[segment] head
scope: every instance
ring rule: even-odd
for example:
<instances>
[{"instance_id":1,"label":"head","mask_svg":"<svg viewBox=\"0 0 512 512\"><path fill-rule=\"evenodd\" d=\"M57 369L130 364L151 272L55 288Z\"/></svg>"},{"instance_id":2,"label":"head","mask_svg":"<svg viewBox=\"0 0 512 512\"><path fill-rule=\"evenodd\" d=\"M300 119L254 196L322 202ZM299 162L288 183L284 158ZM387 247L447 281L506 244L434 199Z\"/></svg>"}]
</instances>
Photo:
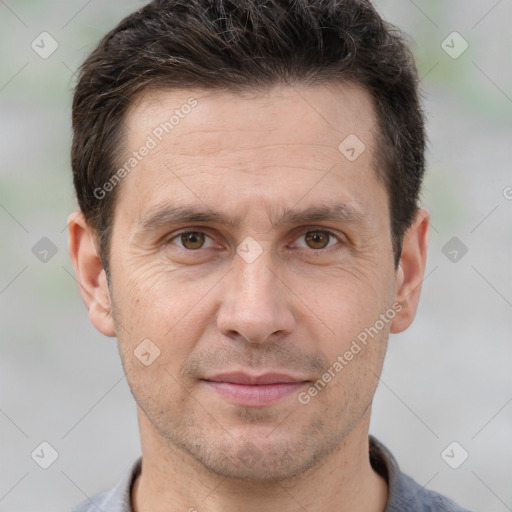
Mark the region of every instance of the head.
<instances>
[{"instance_id":1,"label":"head","mask_svg":"<svg viewBox=\"0 0 512 512\"><path fill-rule=\"evenodd\" d=\"M372 400L386 350L389 333L403 331L414 319L426 257L428 214L417 206L424 169L425 134L414 61L399 32L381 19L368 0L280 0L258 1L155 0L123 21L103 39L82 66L74 97L72 163L80 214L70 220L70 250L92 322L104 335L117 336L123 366L140 411L141 431L154 442L178 450L218 474L254 479L283 479L307 470L345 441L356 428L367 427ZM299 382L293 393L271 403L257 405L226 397L210 380L225 372L285 373ZM262 456L249 464L243 454L249 443Z\"/></svg>"}]
</instances>

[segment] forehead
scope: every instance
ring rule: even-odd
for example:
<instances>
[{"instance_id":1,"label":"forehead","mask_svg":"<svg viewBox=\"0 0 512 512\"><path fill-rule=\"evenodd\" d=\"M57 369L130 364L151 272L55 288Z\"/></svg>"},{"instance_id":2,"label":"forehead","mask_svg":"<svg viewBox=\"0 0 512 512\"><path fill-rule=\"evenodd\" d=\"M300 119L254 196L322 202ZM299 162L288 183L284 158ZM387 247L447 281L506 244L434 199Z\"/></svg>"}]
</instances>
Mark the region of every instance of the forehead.
<instances>
[{"instance_id":1,"label":"forehead","mask_svg":"<svg viewBox=\"0 0 512 512\"><path fill-rule=\"evenodd\" d=\"M233 206L238 199L247 206L251 200L264 196L270 203L300 200L300 194L314 188L318 197L332 194L335 182L342 190L355 180L359 183L359 190L376 185L373 161L376 120L371 98L363 89L352 84L312 86L276 87L266 92L237 93L199 90L161 90L147 91L133 102L126 116L124 161L135 153L145 153L138 160L135 167L123 181L120 196L131 197L133 209L140 218L148 209L174 198L182 202L184 195L219 206L226 203L224 195L229 192ZM355 150L358 159L352 159ZM347 149L353 153L342 154Z\"/></svg>"},{"instance_id":2,"label":"forehead","mask_svg":"<svg viewBox=\"0 0 512 512\"><path fill-rule=\"evenodd\" d=\"M210 143L216 151L224 146L231 149L244 148L250 147L251 140L256 143L267 134L269 139L279 143L301 145L308 147L314 144L337 150L339 143L348 135L355 134L369 146L373 141L372 133L376 126L375 114L370 96L364 89L351 83L341 84L327 84L319 86L277 86L265 92L253 90L235 93L225 91L185 90L149 90L135 98L126 114L127 138L128 147L136 146L140 135L153 133L157 137L171 135L183 150L189 140L192 146L195 142L191 137ZM191 153L198 154L211 148L209 143L206 147L197 148ZM246 134L250 132L259 139L247 139Z\"/></svg>"}]
</instances>

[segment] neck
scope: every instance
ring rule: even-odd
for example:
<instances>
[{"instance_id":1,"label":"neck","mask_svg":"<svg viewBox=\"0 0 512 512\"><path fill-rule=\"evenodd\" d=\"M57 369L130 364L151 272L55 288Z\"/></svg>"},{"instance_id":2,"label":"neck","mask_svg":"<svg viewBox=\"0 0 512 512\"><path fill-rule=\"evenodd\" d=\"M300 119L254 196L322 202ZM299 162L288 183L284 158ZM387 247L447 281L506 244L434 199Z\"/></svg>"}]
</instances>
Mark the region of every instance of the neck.
<instances>
[{"instance_id":1,"label":"neck","mask_svg":"<svg viewBox=\"0 0 512 512\"><path fill-rule=\"evenodd\" d=\"M374 471L369 462L369 412L336 449L314 466L298 476L290 479L273 482L258 482L246 480L233 480L211 472L185 451L175 446L170 446L162 441L144 414L139 409L139 420L142 444L142 470L133 487L132 494L133 512L172 512L176 511L203 512L235 512L242 509L247 512L266 510L278 510L282 512L297 512L307 510L322 512L364 510L368 512L382 512L385 508L388 491L386 481Z\"/></svg>"}]
</instances>

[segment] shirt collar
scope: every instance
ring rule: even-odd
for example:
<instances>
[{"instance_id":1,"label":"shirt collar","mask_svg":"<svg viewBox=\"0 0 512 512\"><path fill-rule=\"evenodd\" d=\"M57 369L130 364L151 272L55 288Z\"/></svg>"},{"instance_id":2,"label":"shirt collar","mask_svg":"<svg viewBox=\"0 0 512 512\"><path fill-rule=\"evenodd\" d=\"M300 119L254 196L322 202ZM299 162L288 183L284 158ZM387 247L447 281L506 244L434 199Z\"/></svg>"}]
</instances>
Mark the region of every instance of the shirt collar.
<instances>
[{"instance_id":1,"label":"shirt collar","mask_svg":"<svg viewBox=\"0 0 512 512\"><path fill-rule=\"evenodd\" d=\"M413 510L416 504L421 506L424 490L409 477L401 472L396 460L389 450L375 438L369 435L369 452L370 462L374 470L385 479L388 485L388 498L385 512L396 512L403 511L405 506L407 510ZM118 483L105 497L101 504L101 509L110 512L133 512L131 501L131 496L133 485L141 470L142 457L139 457L125 472Z\"/></svg>"}]
</instances>

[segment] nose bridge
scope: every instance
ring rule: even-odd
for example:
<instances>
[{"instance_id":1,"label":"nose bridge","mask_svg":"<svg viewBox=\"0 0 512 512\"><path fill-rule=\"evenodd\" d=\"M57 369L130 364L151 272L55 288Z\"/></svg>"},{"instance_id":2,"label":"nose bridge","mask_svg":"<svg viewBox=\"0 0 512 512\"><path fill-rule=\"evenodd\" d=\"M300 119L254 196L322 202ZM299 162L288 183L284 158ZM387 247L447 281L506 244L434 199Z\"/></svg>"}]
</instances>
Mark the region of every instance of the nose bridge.
<instances>
[{"instance_id":1,"label":"nose bridge","mask_svg":"<svg viewBox=\"0 0 512 512\"><path fill-rule=\"evenodd\" d=\"M261 321L269 321L278 312L276 311L285 305L280 302L284 300L282 292L279 288L274 272L271 270L272 266L272 257L268 248L261 253L254 261L248 262L241 258L236 258L234 264L233 281L235 302L233 306L238 312L242 319L244 315L250 316Z\"/></svg>"},{"instance_id":2,"label":"nose bridge","mask_svg":"<svg viewBox=\"0 0 512 512\"><path fill-rule=\"evenodd\" d=\"M276 275L276 271L273 267L271 249L265 249L257 258L252 261L238 255L234 258L232 271L228 274L229 284L220 309L218 320L218 328L226 335L232 337L237 334L250 342L263 342L273 334L278 332L282 335L293 330L294 320L286 292Z\"/></svg>"},{"instance_id":3,"label":"nose bridge","mask_svg":"<svg viewBox=\"0 0 512 512\"><path fill-rule=\"evenodd\" d=\"M234 264L234 276L240 287L240 292L247 296L256 298L260 292L270 291L267 289L272 283L272 278L275 278L274 273L270 270L272 263L272 257L270 249L266 248L253 260L247 260L242 257L236 257Z\"/></svg>"}]
</instances>

